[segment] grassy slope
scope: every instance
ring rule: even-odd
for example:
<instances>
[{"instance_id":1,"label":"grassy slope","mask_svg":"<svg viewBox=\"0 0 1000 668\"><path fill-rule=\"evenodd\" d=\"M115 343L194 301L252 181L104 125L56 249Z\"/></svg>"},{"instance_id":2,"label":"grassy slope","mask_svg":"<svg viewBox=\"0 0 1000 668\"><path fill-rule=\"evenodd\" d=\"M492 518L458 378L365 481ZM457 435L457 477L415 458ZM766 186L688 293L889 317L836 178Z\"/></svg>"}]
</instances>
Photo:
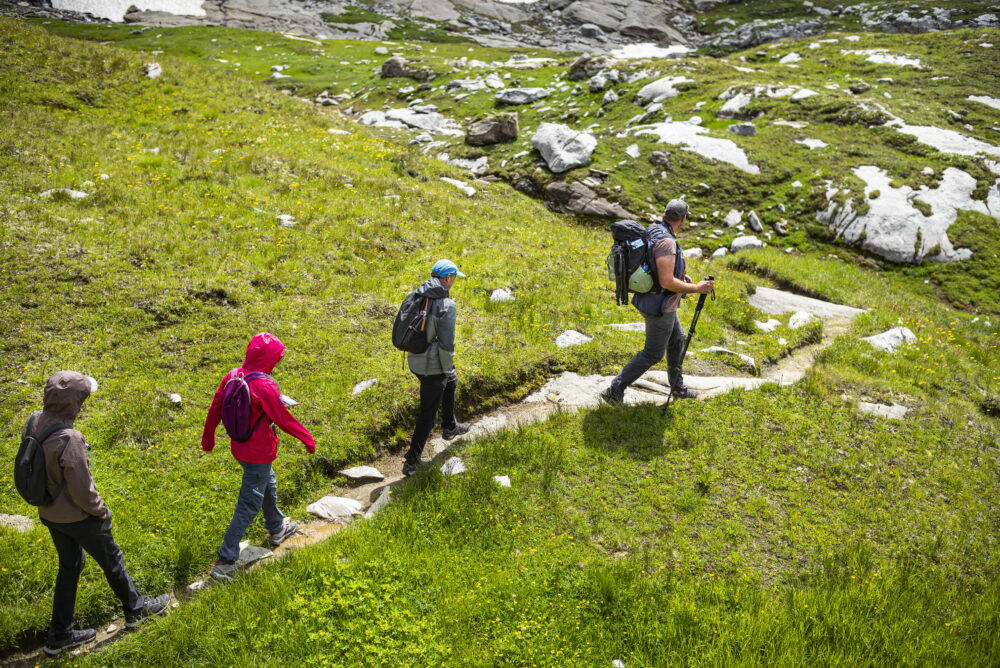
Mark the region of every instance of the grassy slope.
<instances>
[{"instance_id":1,"label":"grassy slope","mask_svg":"<svg viewBox=\"0 0 1000 668\"><path fill-rule=\"evenodd\" d=\"M804 251L830 249L846 258L857 258L855 251L830 243L829 234L815 219L816 210L827 207L824 194L828 180L853 191L857 206L863 201L863 185L850 170L863 164L885 168L899 185L936 187L945 166L959 167L976 177L982 185L975 196L982 198L996 178L978 158L942 154L889 128L871 125L874 113L858 113L860 104L879 104L914 125L933 125L953 129L994 144L1000 143L1000 112L965 98L1000 89L1000 48L983 48L980 43L1000 44L998 30L968 30L920 35L859 34L852 43L839 34L783 42L718 59L705 57L677 60L629 61L618 66L625 72L645 70L645 78L615 87L622 97L600 114L602 93L574 93L558 92L536 105L520 107L521 141L487 148L466 147L459 137L441 149L455 156L490 155L491 171L511 181L526 175L542 186L555 177L538 167L537 153L513 157L530 148L530 135L541 121L556 121L593 132L599 141L592 167L611 174L597 190L642 215L656 212L671 198L684 193L704 234L690 233L687 240L710 252L744 233L721 225L729 209L758 210L766 224L787 218L790 235L773 242ZM287 64L289 78L269 82L310 98L322 90L351 93L353 108L400 107L417 98L438 106L446 115L465 122L493 111L493 90L479 91L459 102L445 86L451 79L480 77L493 70L511 75L507 85L550 86L564 83L570 56L533 50L526 55L555 57L552 66L527 71L504 67L475 70L452 70L450 63L461 56L487 61L506 61L511 52L452 44L389 43L391 51L422 61L442 73L431 90L406 94L397 92L415 83L405 79L381 80L376 72L384 57L373 53L380 43L324 42L322 47L261 34L203 28L151 31L133 37L129 28L52 24L49 29L147 51L160 50L224 69L234 69L261 78L269 77L271 64ZM633 103L637 91L656 76L681 75L693 80L678 97L664 101L664 114L681 121L697 114L716 135L735 141L762 170L756 177L672 146L657 145L650 136L617 136L641 109ZM952 240L974 250L973 260L947 266L889 267L913 278L914 286L930 280L940 297L963 309L1000 314L1000 276L995 255L1000 253L1000 227L993 220L973 216L956 223ZM714 119L724 102L717 97L732 86L745 90L757 85L800 85L821 93L796 104L786 99L758 98L744 110L760 116L755 137L739 137L724 131L735 121ZM863 55L843 55L842 50L881 49L920 58L922 69L868 63ZM665 174L645 161L657 149L671 153L672 169ZM792 141L806 138L823 140L830 146L813 151ZM859 80L875 86L870 92L856 96L846 89ZM777 63L793 50L804 57L795 67ZM778 119L809 123L803 130L771 124ZM623 151L634 142L640 147L641 159L629 159ZM747 11L750 4L720 5L715 11ZM588 169L579 169L566 175L572 180L585 178ZM718 238L707 232L721 226L725 233ZM961 121L953 119L950 110L964 114ZM922 174L930 166L936 175Z\"/></svg>"},{"instance_id":2,"label":"grassy slope","mask_svg":"<svg viewBox=\"0 0 1000 668\"><path fill-rule=\"evenodd\" d=\"M977 412L982 393L1000 395L995 333L910 291L911 279L868 273L837 262L764 253L754 256L759 265L833 299L875 308L852 332L864 336L901 321L920 333L925 343L895 358L871 355L863 345L840 343L826 357L827 368L801 389L686 407L668 424L605 410L468 449L477 474L466 482L428 477L403 494L414 496L377 520L233 588L210 594L153 632L136 635L104 660L171 662L178 648L205 665L267 647L274 656L322 658L347 639L363 638L349 652L401 649L388 663L449 655L472 662L569 662L577 650L593 662L618 655L662 662L652 643L710 658L714 624L740 624L734 605L759 626L725 627L734 652L775 616L799 641L775 634L761 653L779 658L817 650L811 628L850 650L849 633L904 633L919 645L904 657L965 655L986 662L997 650L976 640L997 625L988 615L997 556L986 499L996 484L996 426ZM460 288L466 408L538 381L540 365L611 371L638 345L638 336L602 337L597 345L557 354L549 340L567 325L598 334L600 324L634 318L612 305L603 276L567 265L567 253L585 252L587 267L601 263L606 234L561 223L500 185L469 202L435 180L442 167L364 132L343 139L325 133L331 119L237 78L220 78L168 57L162 80L142 78L143 57L51 38L20 23L6 22L2 88L11 122L2 130L7 226L3 236L6 351L2 422L14 433L49 371L71 365L106 380L81 422L96 447L98 485L118 508L118 533L133 572L148 589L182 582L209 562L235 489L231 460L221 452L208 459L194 455L203 406L219 374L235 362L250 332L270 327L291 344L282 386L305 402L300 412L332 461L361 457L405 427L413 401L408 378L381 338L397 299L437 255L453 254L474 273ZM0 555L3 641L44 625L54 560L43 530L8 539ZM768 281L698 262L693 273L721 275L721 294L698 334L707 343L746 339L757 358L782 353L773 337L742 332L756 314L742 300L747 284ZM869 577L860 589L823 565L818 542L859 572L891 573L895 550L913 547L914 616L865 629L836 619L854 609L862 623L887 608L895 620L912 601L884 598L896 591ZM837 390L906 403L919 411L901 438L884 425L854 418L838 404ZM286 449L280 467L286 502L298 509L324 482ZM78 605L83 623L104 619L113 608L105 584L88 568ZM612 517L629 507L619 483L599 472L618 462L641 514L632 524L604 519L596 499L605 498ZM735 550L760 518L788 534L779 550ZM675 567L664 549L664 526L683 526L677 544L691 565L668 582L652 575ZM872 536L844 533L870 512L863 490L887 489ZM843 601L809 623L779 606L798 595L815 610L821 600ZM41 201L35 194L53 185L81 187L94 195L82 202ZM815 494L816 478L862 485L859 496ZM381 391L360 401L346 397L353 381L378 375ZM496 498L487 474L514 471L516 492ZM486 302L487 288L514 286L520 300L502 308ZM620 628L600 621L609 611L668 611L654 620L617 616ZM276 636L273 621L253 611L270 608L291 627L315 632ZM511 588L530 605L496 611L496 593ZM736 497L752 500L740 526L730 524L726 511ZM758 468L774 448L788 461L773 476ZM864 437L865 460L840 445L847 434ZM927 625L946 617L966 620L957 635ZM288 212L302 221L294 231L276 228L273 214ZM6 507L28 513L9 485L0 490ZM815 414L834 431L808 430L799 416ZM182 409L170 409L163 398L171 390L186 397ZM316 604L305 621L292 589ZM764 415L798 430L780 438ZM879 466L878 484L865 482L864 462ZM579 615L562 608L582 592ZM682 450L656 447L662 432ZM616 562L606 555L619 547L633 556ZM377 282L361 260L377 260ZM597 444L618 442L605 460ZM398 578L428 584L399 589ZM523 521L496 522L500 510ZM343 617L345 629L318 627ZM691 368L718 369L696 357ZM603 600L621 608L586 608ZM758 498L773 486L775 501ZM344 553L351 565L333 567Z\"/></svg>"},{"instance_id":3,"label":"grassy slope","mask_svg":"<svg viewBox=\"0 0 1000 668\"><path fill-rule=\"evenodd\" d=\"M664 420L655 407L602 408L465 446L461 452L472 472L453 478L430 471L406 486L383 513L236 584L209 592L165 620L94 658L94 665L169 665L179 654L196 665L243 664L264 656L312 665L608 665L617 658L629 665L995 665L1000 657L1000 584L994 493L1000 479L996 447L1000 426L977 409L971 384L999 383L1000 350L991 334L863 272L837 263L768 252L753 257L760 271L805 278L807 285L880 305L860 320L853 334L876 330L897 319L920 331L921 341L896 355L876 353L852 336L839 338L804 382L790 389L735 392L705 404L682 403ZM861 417L840 393L905 403L914 411L901 423ZM492 475L510 475L510 490L495 485Z\"/></svg>"}]
</instances>

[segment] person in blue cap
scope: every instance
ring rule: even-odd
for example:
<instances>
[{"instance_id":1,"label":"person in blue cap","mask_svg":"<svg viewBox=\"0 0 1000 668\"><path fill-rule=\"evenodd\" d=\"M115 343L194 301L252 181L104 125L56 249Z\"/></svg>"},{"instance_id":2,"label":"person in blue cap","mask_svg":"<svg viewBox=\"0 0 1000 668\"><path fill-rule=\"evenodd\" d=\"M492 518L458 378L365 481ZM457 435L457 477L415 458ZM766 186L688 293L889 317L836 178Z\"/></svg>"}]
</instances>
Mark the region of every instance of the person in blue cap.
<instances>
[{"instance_id":1,"label":"person in blue cap","mask_svg":"<svg viewBox=\"0 0 1000 668\"><path fill-rule=\"evenodd\" d=\"M456 306L448 293L458 277L466 277L451 260L441 259L432 266L430 278L417 288L416 293L429 299L427 322L427 341L431 344L424 353L407 353L408 367L420 381L420 407L417 421L405 459L402 473L405 477L413 474L420 466L422 452L429 434L436 422L439 408L441 408L442 435L445 440L450 440L469 431L469 424L458 422L455 415L455 397L458 379L454 363L455 346Z\"/></svg>"}]
</instances>

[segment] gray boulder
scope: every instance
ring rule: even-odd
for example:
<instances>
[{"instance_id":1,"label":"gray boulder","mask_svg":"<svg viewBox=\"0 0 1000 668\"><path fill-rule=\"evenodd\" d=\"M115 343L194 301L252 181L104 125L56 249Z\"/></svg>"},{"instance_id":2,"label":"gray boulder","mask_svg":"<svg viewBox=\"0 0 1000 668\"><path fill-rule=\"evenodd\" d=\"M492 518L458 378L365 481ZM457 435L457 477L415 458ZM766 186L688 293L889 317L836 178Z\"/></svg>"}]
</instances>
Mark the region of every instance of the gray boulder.
<instances>
[{"instance_id":1,"label":"gray boulder","mask_svg":"<svg viewBox=\"0 0 1000 668\"><path fill-rule=\"evenodd\" d=\"M875 348L885 352L894 353L900 346L917 340L916 336L907 327L897 327L875 335L861 339L868 342Z\"/></svg>"},{"instance_id":2,"label":"gray boulder","mask_svg":"<svg viewBox=\"0 0 1000 668\"><path fill-rule=\"evenodd\" d=\"M750 227L754 232L758 233L762 233L764 230L760 219L755 211L751 211L748 215L747 219Z\"/></svg>"},{"instance_id":3,"label":"gray boulder","mask_svg":"<svg viewBox=\"0 0 1000 668\"><path fill-rule=\"evenodd\" d=\"M572 129L564 125L552 123L542 123L536 131L531 140L532 145L542 156L550 170L554 173L562 173L572 169L589 165L594 151L597 145L596 139L590 134Z\"/></svg>"},{"instance_id":4,"label":"gray boulder","mask_svg":"<svg viewBox=\"0 0 1000 668\"><path fill-rule=\"evenodd\" d=\"M409 78L423 82L430 81L436 77L436 73L429 68L421 68L405 58L401 56L393 56L385 61L381 68L381 78Z\"/></svg>"},{"instance_id":5,"label":"gray boulder","mask_svg":"<svg viewBox=\"0 0 1000 668\"><path fill-rule=\"evenodd\" d=\"M495 97L495 104L499 106L508 105L512 106L532 103L545 98L549 95L551 91L545 88L510 88L498 92Z\"/></svg>"},{"instance_id":6,"label":"gray boulder","mask_svg":"<svg viewBox=\"0 0 1000 668\"><path fill-rule=\"evenodd\" d=\"M742 136L754 136L756 132L755 124L747 122L730 125L727 129L728 132Z\"/></svg>"},{"instance_id":7,"label":"gray boulder","mask_svg":"<svg viewBox=\"0 0 1000 668\"><path fill-rule=\"evenodd\" d=\"M763 244L756 236L749 235L747 236L741 236L734 239L731 244L730 249L733 252L737 252L742 250L762 248Z\"/></svg>"},{"instance_id":8,"label":"gray boulder","mask_svg":"<svg viewBox=\"0 0 1000 668\"><path fill-rule=\"evenodd\" d=\"M560 212L575 215L622 219L635 219L634 215L617 203L612 203L602 197L581 182L575 182L570 184L565 181L556 181L545 187L545 197L549 204L550 208Z\"/></svg>"},{"instance_id":9,"label":"gray boulder","mask_svg":"<svg viewBox=\"0 0 1000 668\"><path fill-rule=\"evenodd\" d=\"M648 162L652 165L662 167L669 170L671 167L670 154L662 151L653 151L648 158Z\"/></svg>"},{"instance_id":10,"label":"gray boulder","mask_svg":"<svg viewBox=\"0 0 1000 668\"><path fill-rule=\"evenodd\" d=\"M518 113L503 113L474 121L466 127L466 143L473 146L481 146L492 145L517 140L519 133Z\"/></svg>"},{"instance_id":11,"label":"gray boulder","mask_svg":"<svg viewBox=\"0 0 1000 668\"><path fill-rule=\"evenodd\" d=\"M605 34L603 31L598 25L587 23L579 27L580 34L585 37L596 38L601 37Z\"/></svg>"},{"instance_id":12,"label":"gray boulder","mask_svg":"<svg viewBox=\"0 0 1000 668\"><path fill-rule=\"evenodd\" d=\"M615 61L611 58L603 55L583 54L574 60L571 64L568 71L568 77L570 81L581 81L594 76L603 70L613 65Z\"/></svg>"}]
</instances>

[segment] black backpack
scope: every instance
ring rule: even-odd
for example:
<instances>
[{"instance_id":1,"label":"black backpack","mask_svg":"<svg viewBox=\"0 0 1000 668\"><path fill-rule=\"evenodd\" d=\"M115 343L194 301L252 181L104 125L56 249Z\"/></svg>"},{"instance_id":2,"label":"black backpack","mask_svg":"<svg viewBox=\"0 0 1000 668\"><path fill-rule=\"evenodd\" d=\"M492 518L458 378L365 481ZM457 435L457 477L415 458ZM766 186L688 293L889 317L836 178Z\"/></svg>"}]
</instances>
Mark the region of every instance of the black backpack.
<instances>
[{"instance_id":1,"label":"black backpack","mask_svg":"<svg viewBox=\"0 0 1000 668\"><path fill-rule=\"evenodd\" d=\"M622 220L612 224L611 231L614 242L607 259L610 280L614 280L617 305L625 305L629 304L629 293L646 293L655 292L660 289L656 274L655 266L650 262L647 242L646 229L641 223L629 220Z\"/></svg>"},{"instance_id":2,"label":"black backpack","mask_svg":"<svg viewBox=\"0 0 1000 668\"><path fill-rule=\"evenodd\" d=\"M50 495L47 488L47 480L44 450L41 445L57 431L72 428L62 423L52 425L36 439L31 435L34 429L34 425L38 414L32 415L27 426L27 435L23 438L15 459L14 476L16 489L26 502L34 506L46 506L51 504L61 493L65 485L65 481L59 486L54 495Z\"/></svg>"},{"instance_id":3,"label":"black backpack","mask_svg":"<svg viewBox=\"0 0 1000 668\"><path fill-rule=\"evenodd\" d=\"M426 327L432 299L413 291L405 298L400 307L393 324L392 337L392 343L396 348L406 352L418 354L426 351L429 347L430 343L427 338Z\"/></svg>"}]
</instances>

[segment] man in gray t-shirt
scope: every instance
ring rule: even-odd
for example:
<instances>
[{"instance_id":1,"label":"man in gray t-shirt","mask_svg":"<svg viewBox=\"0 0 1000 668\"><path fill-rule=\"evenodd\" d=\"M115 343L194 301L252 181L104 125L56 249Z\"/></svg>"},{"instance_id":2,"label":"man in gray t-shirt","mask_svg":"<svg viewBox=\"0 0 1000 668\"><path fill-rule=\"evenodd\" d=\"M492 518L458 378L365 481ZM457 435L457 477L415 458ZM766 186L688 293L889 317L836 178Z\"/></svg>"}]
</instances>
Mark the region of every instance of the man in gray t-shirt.
<instances>
[{"instance_id":1,"label":"man in gray t-shirt","mask_svg":"<svg viewBox=\"0 0 1000 668\"><path fill-rule=\"evenodd\" d=\"M608 403L622 403L626 388L667 355L669 382L676 398L694 398L695 392L684 386L681 365L685 337L677 315L677 310L682 294L710 294L714 288L714 282L708 280L695 284L677 263L683 261L675 235L686 221L688 206L683 200L675 199L668 202L663 219L663 225L668 228L651 250L659 283L665 292L633 296L633 303L645 319L645 346L626 365L600 397Z\"/></svg>"}]
</instances>

